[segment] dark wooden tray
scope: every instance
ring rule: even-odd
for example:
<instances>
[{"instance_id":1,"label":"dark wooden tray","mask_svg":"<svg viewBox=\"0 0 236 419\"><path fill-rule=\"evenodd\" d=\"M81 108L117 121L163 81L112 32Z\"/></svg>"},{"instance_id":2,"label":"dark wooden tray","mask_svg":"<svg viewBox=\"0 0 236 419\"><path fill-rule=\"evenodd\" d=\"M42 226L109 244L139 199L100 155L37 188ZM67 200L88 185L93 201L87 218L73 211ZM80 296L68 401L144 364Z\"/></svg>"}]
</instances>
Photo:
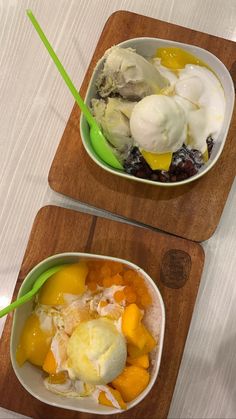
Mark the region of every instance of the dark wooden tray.
<instances>
[{"instance_id":1,"label":"dark wooden tray","mask_svg":"<svg viewBox=\"0 0 236 419\"><path fill-rule=\"evenodd\" d=\"M221 157L213 169L202 178L189 185L172 188L166 188L154 186L148 186L109 174L94 163L88 156L83 148L80 137L79 125L80 111L75 104L69 119L49 173L49 184L55 191L96 207L104 209L114 213L194 241L202 241L208 239L214 232L218 224L232 184L236 173L235 157L236 151L236 115L234 114L227 140ZM217 56L235 76L236 44L230 41L147 17L124 11L120 11L115 13L108 19L95 50L95 52L81 87L81 94L84 96L95 64L107 48L126 39L142 36L149 36L163 38L193 44L205 48Z\"/></svg>"},{"instance_id":2,"label":"dark wooden tray","mask_svg":"<svg viewBox=\"0 0 236 419\"><path fill-rule=\"evenodd\" d=\"M168 413L186 340L199 285L204 262L204 253L202 247L198 244L149 229L125 224L53 206L49 206L41 209L35 220L20 271L14 295L15 296L24 278L31 268L43 259L53 254L68 251L76 251L94 253L115 256L129 260L137 264L147 271L157 284L163 297L166 310L166 326L162 360L158 378L150 394L136 407L126 413L122 413L122 418L127 419L133 418L140 419L147 418L151 419L166 418ZM11 313L6 322L0 345L0 406L37 419L55 418L80 419L94 419L97 415L84 414L52 407L41 402L30 395L19 383L12 369L9 354L9 343L12 321ZM120 414L104 418L121 418Z\"/></svg>"}]
</instances>

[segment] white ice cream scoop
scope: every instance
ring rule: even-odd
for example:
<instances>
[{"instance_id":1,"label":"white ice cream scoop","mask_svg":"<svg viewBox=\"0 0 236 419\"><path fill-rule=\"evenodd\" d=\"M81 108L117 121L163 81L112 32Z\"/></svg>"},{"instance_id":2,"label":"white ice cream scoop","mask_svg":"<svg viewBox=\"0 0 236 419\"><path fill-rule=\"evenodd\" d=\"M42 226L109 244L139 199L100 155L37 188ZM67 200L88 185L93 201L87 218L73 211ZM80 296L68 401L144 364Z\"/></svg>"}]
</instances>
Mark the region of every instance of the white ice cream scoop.
<instances>
[{"instance_id":1,"label":"white ice cream scoop","mask_svg":"<svg viewBox=\"0 0 236 419\"><path fill-rule=\"evenodd\" d=\"M186 137L187 129L185 114L181 106L175 101L174 97L170 97L163 95L151 95L144 98L135 105L132 112L130 120L130 125L131 133L134 139L135 144L141 149L154 153L167 153L177 151L185 141Z\"/></svg>"},{"instance_id":2,"label":"white ice cream scoop","mask_svg":"<svg viewBox=\"0 0 236 419\"><path fill-rule=\"evenodd\" d=\"M206 149L206 139L210 136L216 139L221 129L224 118L225 110L225 101L224 92L220 83L214 73L206 68L196 65L192 65L188 64L179 73L179 79L175 86L176 99L180 105L182 105L185 111L191 140L190 146L199 150L203 153ZM186 103L188 102L195 105L194 109L190 109L190 105Z\"/></svg>"}]
</instances>

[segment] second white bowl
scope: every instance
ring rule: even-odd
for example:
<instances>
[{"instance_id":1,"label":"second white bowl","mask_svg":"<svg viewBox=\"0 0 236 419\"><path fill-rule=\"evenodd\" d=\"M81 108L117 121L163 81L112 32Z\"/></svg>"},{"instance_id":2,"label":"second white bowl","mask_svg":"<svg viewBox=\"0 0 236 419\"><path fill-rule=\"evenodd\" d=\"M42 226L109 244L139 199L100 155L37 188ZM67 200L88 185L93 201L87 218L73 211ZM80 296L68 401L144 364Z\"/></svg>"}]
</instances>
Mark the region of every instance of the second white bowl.
<instances>
[{"instance_id":1,"label":"second white bowl","mask_svg":"<svg viewBox=\"0 0 236 419\"><path fill-rule=\"evenodd\" d=\"M64 253L52 256L46 259L33 268L28 274L22 284L17 297L19 297L29 291L32 287L35 281L41 273L54 266L62 264L76 263L80 260L104 260L119 261L127 267L136 271L143 277L152 295L153 303L146 313L147 325L151 332L158 337L158 344L153 365L151 366L150 371L151 378L149 383L145 390L134 400L127 404L128 409L132 408L145 398L153 386L157 377L160 365L163 345L165 322L165 313L164 304L160 293L157 287L148 274L135 264L125 260L111 257L98 255L81 253ZM15 311L11 335L10 350L11 360L14 371L19 381L28 392L36 398L43 402L56 407L78 411L103 415L112 414L116 414L124 411L98 404L91 398L69 398L52 393L45 388L43 381L43 371L27 362L21 367L17 364L16 357L16 351L19 341L22 329L28 316L29 316L33 308L33 300L20 307ZM155 318L153 322L153 315Z\"/></svg>"}]
</instances>

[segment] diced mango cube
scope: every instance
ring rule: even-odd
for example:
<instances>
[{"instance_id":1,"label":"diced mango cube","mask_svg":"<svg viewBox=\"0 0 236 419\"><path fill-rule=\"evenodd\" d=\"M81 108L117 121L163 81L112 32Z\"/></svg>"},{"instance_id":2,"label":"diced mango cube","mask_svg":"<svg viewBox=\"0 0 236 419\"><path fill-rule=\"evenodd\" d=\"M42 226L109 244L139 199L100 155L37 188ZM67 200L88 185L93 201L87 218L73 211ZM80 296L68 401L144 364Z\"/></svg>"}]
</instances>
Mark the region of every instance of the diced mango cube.
<instances>
[{"instance_id":1,"label":"diced mango cube","mask_svg":"<svg viewBox=\"0 0 236 419\"><path fill-rule=\"evenodd\" d=\"M126 404L123 399L119 391L112 388L113 387L107 386L106 386L109 391L119 404L120 408L125 410L127 408ZM112 407L116 407L108 397L109 397L105 391L101 391L99 394L98 400L100 404L101 404Z\"/></svg>"},{"instance_id":2,"label":"diced mango cube","mask_svg":"<svg viewBox=\"0 0 236 419\"><path fill-rule=\"evenodd\" d=\"M128 356L127 358L127 362L132 365L134 365L147 369L149 366L149 358L147 354L145 354L138 357L134 358Z\"/></svg>"},{"instance_id":3,"label":"diced mango cube","mask_svg":"<svg viewBox=\"0 0 236 419\"><path fill-rule=\"evenodd\" d=\"M122 318L122 330L124 334L128 341L129 342L137 346L141 349L142 349L145 344L146 340L142 332L142 326L141 324L142 314L137 305L133 303L133 304L128 305L125 309Z\"/></svg>"},{"instance_id":4,"label":"diced mango cube","mask_svg":"<svg viewBox=\"0 0 236 419\"><path fill-rule=\"evenodd\" d=\"M144 351L136 356L139 356L145 354L149 352L154 348L156 344L155 340L150 333L146 328L141 322L142 317L142 313L136 304L131 304L125 308L122 318L122 330L128 342L136 347L141 351L144 349Z\"/></svg>"},{"instance_id":5,"label":"diced mango cube","mask_svg":"<svg viewBox=\"0 0 236 419\"><path fill-rule=\"evenodd\" d=\"M49 374L56 374L57 365L56 362L54 355L51 349L50 349L47 354L44 361L42 368L43 370Z\"/></svg>"},{"instance_id":6,"label":"diced mango cube","mask_svg":"<svg viewBox=\"0 0 236 419\"><path fill-rule=\"evenodd\" d=\"M81 261L81 262L75 264L69 265L63 268L48 279L41 289L39 293L39 303L47 305L60 305L65 304L64 294L69 294L78 295L82 294L85 290L85 280L88 273L88 268L86 263Z\"/></svg>"},{"instance_id":7,"label":"diced mango cube","mask_svg":"<svg viewBox=\"0 0 236 419\"><path fill-rule=\"evenodd\" d=\"M129 402L136 398L147 386L149 382L150 376L148 372L143 368L133 365L125 367L121 374L117 377L112 382L113 387L119 391L124 401Z\"/></svg>"},{"instance_id":8,"label":"diced mango cube","mask_svg":"<svg viewBox=\"0 0 236 419\"><path fill-rule=\"evenodd\" d=\"M144 325L143 327L145 330L146 341L145 344L142 349L141 349L137 346L133 344L128 344L127 348L129 356L132 358L136 358L146 354L150 352L154 349L157 344L156 340L154 338L148 330L147 330Z\"/></svg>"},{"instance_id":9,"label":"diced mango cube","mask_svg":"<svg viewBox=\"0 0 236 419\"><path fill-rule=\"evenodd\" d=\"M61 371L59 372L54 374L50 374L48 378L48 382L51 384L62 384L66 382L68 378L68 373L65 371Z\"/></svg>"}]
</instances>

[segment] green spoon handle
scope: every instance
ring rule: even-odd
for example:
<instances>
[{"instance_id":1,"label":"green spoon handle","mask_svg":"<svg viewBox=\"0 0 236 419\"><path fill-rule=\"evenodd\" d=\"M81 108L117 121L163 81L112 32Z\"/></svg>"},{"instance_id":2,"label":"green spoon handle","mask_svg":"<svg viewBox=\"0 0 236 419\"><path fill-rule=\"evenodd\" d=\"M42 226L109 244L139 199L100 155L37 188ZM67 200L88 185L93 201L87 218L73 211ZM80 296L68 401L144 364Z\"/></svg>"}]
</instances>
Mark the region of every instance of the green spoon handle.
<instances>
[{"instance_id":1,"label":"green spoon handle","mask_svg":"<svg viewBox=\"0 0 236 419\"><path fill-rule=\"evenodd\" d=\"M33 298L34 296L39 290L47 280L49 278L64 267L67 266L64 264L62 265L58 265L50 268L46 271L44 272L38 277L33 286L32 289L22 296L0 311L0 318L4 316L16 308L17 308Z\"/></svg>"},{"instance_id":2,"label":"green spoon handle","mask_svg":"<svg viewBox=\"0 0 236 419\"><path fill-rule=\"evenodd\" d=\"M36 19L31 10L27 9L27 14L38 34L45 46L61 75L68 87L75 99L82 112L83 112L91 128L95 123L95 122L87 106L83 101L81 97L69 76L56 54L45 35L37 20Z\"/></svg>"},{"instance_id":3,"label":"green spoon handle","mask_svg":"<svg viewBox=\"0 0 236 419\"><path fill-rule=\"evenodd\" d=\"M22 305L26 302L30 300L34 296L35 292L32 290L30 291L6 307L4 309L0 310L0 318L4 316L15 309L16 308Z\"/></svg>"}]
</instances>

